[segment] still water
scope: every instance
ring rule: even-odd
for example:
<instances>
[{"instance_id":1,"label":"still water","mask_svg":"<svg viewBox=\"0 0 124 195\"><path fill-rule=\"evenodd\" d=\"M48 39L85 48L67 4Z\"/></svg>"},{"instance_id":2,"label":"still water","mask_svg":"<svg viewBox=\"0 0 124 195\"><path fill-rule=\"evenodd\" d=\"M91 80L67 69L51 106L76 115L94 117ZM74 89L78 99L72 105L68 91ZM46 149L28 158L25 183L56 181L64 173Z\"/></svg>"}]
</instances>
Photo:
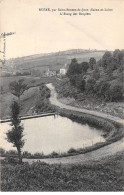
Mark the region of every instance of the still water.
<instances>
[{"instance_id":1,"label":"still water","mask_svg":"<svg viewBox=\"0 0 124 195\"><path fill-rule=\"evenodd\" d=\"M102 142L105 141L101 134L103 134L102 130L98 130L87 125L82 125L71 120L67 118L59 116L53 117L55 116L48 116L46 117L30 119L22 121L22 123L24 127L24 134L25 144L23 150L23 151L27 151L33 154L34 153L38 152L46 154L50 154L54 151L59 152L66 152L71 148L75 148L75 149L93 145L94 144L98 142ZM11 143L8 143L6 139L6 133L11 127L9 123L2 123L1 126L0 134L0 139L1 147L7 150L14 149Z\"/></svg>"}]
</instances>

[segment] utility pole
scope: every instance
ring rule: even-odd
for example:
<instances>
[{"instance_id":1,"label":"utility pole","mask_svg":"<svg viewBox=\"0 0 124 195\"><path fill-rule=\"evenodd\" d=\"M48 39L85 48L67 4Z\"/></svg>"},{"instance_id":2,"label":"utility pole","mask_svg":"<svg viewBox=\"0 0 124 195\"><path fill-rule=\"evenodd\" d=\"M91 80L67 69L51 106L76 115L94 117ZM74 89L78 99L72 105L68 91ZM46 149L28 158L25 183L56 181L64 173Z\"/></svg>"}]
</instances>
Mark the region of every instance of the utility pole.
<instances>
[{"instance_id":1,"label":"utility pole","mask_svg":"<svg viewBox=\"0 0 124 195\"><path fill-rule=\"evenodd\" d=\"M14 32L12 32L6 33L5 32L1 34L0 37L1 38L3 39L3 51L0 51L1 54L2 52L3 56L3 60L0 59L1 62L2 60L2 64L5 64L6 58L6 36L10 36L16 33Z\"/></svg>"}]
</instances>

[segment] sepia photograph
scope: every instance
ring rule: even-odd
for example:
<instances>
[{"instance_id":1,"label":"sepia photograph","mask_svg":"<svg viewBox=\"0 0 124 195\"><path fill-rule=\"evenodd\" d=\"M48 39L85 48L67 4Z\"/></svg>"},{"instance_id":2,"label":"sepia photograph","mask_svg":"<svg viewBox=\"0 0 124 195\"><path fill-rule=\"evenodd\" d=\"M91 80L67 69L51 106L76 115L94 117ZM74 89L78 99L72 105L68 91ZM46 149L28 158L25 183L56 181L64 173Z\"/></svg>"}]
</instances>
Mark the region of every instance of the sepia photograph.
<instances>
[{"instance_id":1,"label":"sepia photograph","mask_svg":"<svg viewBox=\"0 0 124 195\"><path fill-rule=\"evenodd\" d=\"M34 0L0 0L0 192L122 192L124 191L124 81L124 0Z\"/></svg>"}]
</instances>

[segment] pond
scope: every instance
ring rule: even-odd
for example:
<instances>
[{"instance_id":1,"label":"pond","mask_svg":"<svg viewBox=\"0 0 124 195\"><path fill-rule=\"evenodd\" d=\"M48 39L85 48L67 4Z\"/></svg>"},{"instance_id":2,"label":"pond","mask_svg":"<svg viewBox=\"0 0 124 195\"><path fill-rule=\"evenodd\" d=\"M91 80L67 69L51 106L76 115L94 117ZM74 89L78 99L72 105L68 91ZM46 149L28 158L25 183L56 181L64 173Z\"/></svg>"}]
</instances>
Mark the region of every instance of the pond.
<instances>
[{"instance_id":1,"label":"pond","mask_svg":"<svg viewBox=\"0 0 124 195\"><path fill-rule=\"evenodd\" d=\"M70 148L76 148L74 149L90 146L98 142L104 142L105 140L102 135L103 131L99 129L96 129L87 125L83 125L75 122L67 118L59 116L53 117L55 116L48 116L46 117L30 119L22 121L22 123L24 127L24 134L25 144L23 150L23 151L27 151L33 154L37 152L41 153L48 154L52 153L54 151L59 153L63 152L67 152ZM11 128L10 123L3 123L1 124L0 139L1 147L5 149L6 150L14 149L11 143L8 143L6 139L6 132Z\"/></svg>"}]
</instances>

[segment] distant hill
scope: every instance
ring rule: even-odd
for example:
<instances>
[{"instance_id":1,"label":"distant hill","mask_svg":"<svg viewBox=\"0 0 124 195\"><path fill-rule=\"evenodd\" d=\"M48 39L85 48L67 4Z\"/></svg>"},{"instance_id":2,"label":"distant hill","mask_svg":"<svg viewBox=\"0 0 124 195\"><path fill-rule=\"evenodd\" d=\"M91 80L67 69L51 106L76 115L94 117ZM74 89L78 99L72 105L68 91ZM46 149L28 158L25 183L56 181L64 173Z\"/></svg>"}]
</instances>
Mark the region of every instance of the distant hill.
<instances>
[{"instance_id":1,"label":"distant hill","mask_svg":"<svg viewBox=\"0 0 124 195\"><path fill-rule=\"evenodd\" d=\"M105 50L91 50L77 49L73 49L71 50L61 51L53 53L42 54L38 54L34 55L21 57L13 59L11 59L6 62L6 69L11 67L12 69L16 69L22 71L30 71L36 69L34 70L44 71L50 67L53 69L55 68L55 70L59 69L65 64L69 64L71 61L71 59L75 58L80 62L84 61L88 61L90 57L95 57L96 60L98 60L102 57L105 52Z\"/></svg>"}]
</instances>

